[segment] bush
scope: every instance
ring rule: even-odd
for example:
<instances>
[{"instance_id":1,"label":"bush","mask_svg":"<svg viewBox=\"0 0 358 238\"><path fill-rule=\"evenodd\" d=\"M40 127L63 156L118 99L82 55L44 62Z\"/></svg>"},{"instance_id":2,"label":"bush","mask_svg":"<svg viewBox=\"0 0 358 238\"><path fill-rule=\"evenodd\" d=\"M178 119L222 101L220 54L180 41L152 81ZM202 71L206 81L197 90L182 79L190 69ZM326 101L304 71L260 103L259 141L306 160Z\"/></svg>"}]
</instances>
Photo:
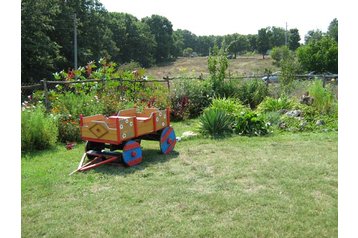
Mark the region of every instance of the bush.
<instances>
[{"instance_id":1,"label":"bush","mask_svg":"<svg viewBox=\"0 0 358 238\"><path fill-rule=\"evenodd\" d=\"M78 118L74 118L70 115L68 115L62 114L58 116L59 139L59 141L64 142L71 142L80 141L81 139L79 123Z\"/></svg>"},{"instance_id":2,"label":"bush","mask_svg":"<svg viewBox=\"0 0 358 238\"><path fill-rule=\"evenodd\" d=\"M70 92L63 93L65 94L60 94L57 98L53 103L52 113L56 114L60 114L71 115L72 117L79 118L79 114L83 114L84 116L88 116L103 113L103 104L101 104L98 98L95 94L88 94L82 93L78 94Z\"/></svg>"},{"instance_id":3,"label":"bush","mask_svg":"<svg viewBox=\"0 0 358 238\"><path fill-rule=\"evenodd\" d=\"M237 83L231 80L227 81L223 80L222 82L217 85L214 92L216 97L235 97L237 93L238 89Z\"/></svg>"},{"instance_id":4,"label":"bush","mask_svg":"<svg viewBox=\"0 0 358 238\"><path fill-rule=\"evenodd\" d=\"M273 47L270 53L271 57L274 61L273 64L279 67L281 66L281 62L285 60L291 56L291 53L288 47L286 46L281 46L277 47Z\"/></svg>"},{"instance_id":5,"label":"bush","mask_svg":"<svg viewBox=\"0 0 358 238\"><path fill-rule=\"evenodd\" d=\"M237 100L239 99L229 98L214 98L211 104L210 108L223 110L227 113L233 115L233 116L238 114L243 111L248 110L250 110L248 108L242 105L241 101Z\"/></svg>"},{"instance_id":6,"label":"bush","mask_svg":"<svg viewBox=\"0 0 358 238\"><path fill-rule=\"evenodd\" d=\"M251 109L255 109L263 100L266 97L268 93L267 85L261 80L251 80L246 82L242 85L239 88L237 95L238 97L244 105L249 105Z\"/></svg>"},{"instance_id":7,"label":"bush","mask_svg":"<svg viewBox=\"0 0 358 238\"><path fill-rule=\"evenodd\" d=\"M209 108L203 112L199 119L199 130L202 134L207 135L209 135L213 137L218 137L233 133L232 132L233 126L235 121L234 117L230 115L225 111L221 109L213 108Z\"/></svg>"},{"instance_id":8,"label":"bush","mask_svg":"<svg viewBox=\"0 0 358 238\"><path fill-rule=\"evenodd\" d=\"M312 106L316 109L321 113L326 114L330 114L336 112L337 110L338 105L335 98L329 85L328 84L326 88L323 87L322 83L323 82L319 80L315 80L312 85L308 88L309 93L314 99Z\"/></svg>"},{"instance_id":9,"label":"bush","mask_svg":"<svg viewBox=\"0 0 358 238\"><path fill-rule=\"evenodd\" d=\"M174 88L171 91L171 105L173 116L177 119L183 119L187 117L193 118L198 116L202 113L204 109L210 105L213 95L213 91L210 82L206 81L189 79L183 79L175 82Z\"/></svg>"},{"instance_id":10,"label":"bush","mask_svg":"<svg viewBox=\"0 0 358 238\"><path fill-rule=\"evenodd\" d=\"M277 99L271 97L267 97L261 102L257 108L257 111L260 112L277 112L280 110L285 109L290 110L288 109L293 109L296 104L294 101L285 96L283 96Z\"/></svg>"},{"instance_id":11,"label":"bush","mask_svg":"<svg viewBox=\"0 0 358 238\"><path fill-rule=\"evenodd\" d=\"M259 136L264 135L268 133L268 129L267 126L262 117L261 117L257 114L251 111L241 112L237 117L236 122L235 132L238 134L242 135L255 136Z\"/></svg>"},{"instance_id":12,"label":"bush","mask_svg":"<svg viewBox=\"0 0 358 238\"><path fill-rule=\"evenodd\" d=\"M26 110L22 111L21 116L21 151L41 150L49 148L52 146L54 146L57 141L58 129L56 125L56 121L53 117L46 115L43 107L38 107L33 110Z\"/></svg>"}]
</instances>

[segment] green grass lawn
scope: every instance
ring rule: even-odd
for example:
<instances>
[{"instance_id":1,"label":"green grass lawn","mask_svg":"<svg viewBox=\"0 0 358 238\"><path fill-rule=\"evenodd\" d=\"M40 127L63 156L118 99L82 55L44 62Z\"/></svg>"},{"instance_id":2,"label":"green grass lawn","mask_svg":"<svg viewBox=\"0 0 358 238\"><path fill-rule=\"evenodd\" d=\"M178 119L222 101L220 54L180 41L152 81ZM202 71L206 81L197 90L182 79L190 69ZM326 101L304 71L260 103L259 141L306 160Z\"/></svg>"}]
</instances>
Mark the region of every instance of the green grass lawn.
<instances>
[{"instance_id":1,"label":"green grass lawn","mask_svg":"<svg viewBox=\"0 0 358 238\"><path fill-rule=\"evenodd\" d=\"M64 146L59 146L51 150L22 155L22 237L221 237L336 237L338 228L338 210L337 206L338 192L337 169L338 163L337 144L338 136L336 132L322 133L277 134L264 137L244 137L236 136L220 140L215 140L200 138L178 142L174 152L167 156L159 154L159 143L146 141L142 142L143 150L143 163L135 167L127 168L106 165L90 171L69 176L70 172L76 169L83 152L84 144L79 144L72 150L67 151ZM173 123L177 136L192 127L193 120L185 123Z\"/></svg>"}]
</instances>

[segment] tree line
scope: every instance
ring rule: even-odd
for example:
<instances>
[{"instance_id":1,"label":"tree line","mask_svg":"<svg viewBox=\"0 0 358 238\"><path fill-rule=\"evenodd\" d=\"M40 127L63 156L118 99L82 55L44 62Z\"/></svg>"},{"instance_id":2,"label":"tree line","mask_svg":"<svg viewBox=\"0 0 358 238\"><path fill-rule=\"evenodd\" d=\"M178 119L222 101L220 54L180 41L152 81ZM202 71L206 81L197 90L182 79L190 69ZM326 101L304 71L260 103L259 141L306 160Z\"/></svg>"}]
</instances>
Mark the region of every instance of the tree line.
<instances>
[{"instance_id":1,"label":"tree line","mask_svg":"<svg viewBox=\"0 0 358 238\"><path fill-rule=\"evenodd\" d=\"M84 65L91 61L98 60L103 57L120 64L128 63L133 61L137 62L143 67L149 67L153 65L174 60L180 56L188 56L194 53L201 56L208 56L211 48L216 44L224 49L235 58L240 54L247 52L260 52L264 57L269 49L287 44L290 50L296 50L300 45L300 37L298 29L290 29L286 32L283 28L273 26L258 30L258 34L242 35L237 33L223 36L198 36L187 30L178 29L174 31L171 21L164 16L154 15L139 19L130 14L113 12L108 12L98 0L73 0L69 1L57 0L21 0L21 75L23 83L33 83L45 78L51 77L53 72L63 70L69 70L74 67L74 30L76 26L78 54L78 65ZM312 31L308 38L316 38L323 37L324 33L317 31Z\"/></svg>"}]
</instances>

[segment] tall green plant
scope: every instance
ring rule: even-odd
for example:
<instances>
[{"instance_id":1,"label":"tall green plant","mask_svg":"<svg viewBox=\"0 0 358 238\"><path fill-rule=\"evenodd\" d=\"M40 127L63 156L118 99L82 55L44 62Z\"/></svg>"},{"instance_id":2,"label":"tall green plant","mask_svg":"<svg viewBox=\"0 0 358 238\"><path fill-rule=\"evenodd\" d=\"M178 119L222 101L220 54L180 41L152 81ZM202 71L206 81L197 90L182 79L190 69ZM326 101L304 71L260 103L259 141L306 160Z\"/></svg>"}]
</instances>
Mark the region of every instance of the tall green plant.
<instances>
[{"instance_id":1,"label":"tall green plant","mask_svg":"<svg viewBox=\"0 0 358 238\"><path fill-rule=\"evenodd\" d=\"M229 114L224 110L215 108L209 108L203 112L199 119L199 130L202 134L207 135L209 135L213 137L218 137L226 135L232 133L233 126L235 121L234 117Z\"/></svg>"},{"instance_id":2,"label":"tall green plant","mask_svg":"<svg viewBox=\"0 0 358 238\"><path fill-rule=\"evenodd\" d=\"M26 109L22 111L21 116L21 151L41 150L49 148L52 146L54 146L57 141L58 131L56 120L52 117L46 114L44 108L39 106L32 110Z\"/></svg>"},{"instance_id":3,"label":"tall green plant","mask_svg":"<svg viewBox=\"0 0 358 238\"><path fill-rule=\"evenodd\" d=\"M325 88L323 87L322 82L321 80L315 80L311 86L309 88L309 94L314 98L312 106L316 108L320 113L327 114L336 112L337 110L336 108L338 107L337 102L331 90L330 89L330 85Z\"/></svg>"},{"instance_id":4,"label":"tall green plant","mask_svg":"<svg viewBox=\"0 0 358 238\"><path fill-rule=\"evenodd\" d=\"M225 50L223 48L219 49L216 43L215 44L208 59L208 69L210 74L210 78L212 83L212 87L215 93L217 94L223 86L225 82L224 81L226 75L226 71L229 65Z\"/></svg>"},{"instance_id":5,"label":"tall green plant","mask_svg":"<svg viewBox=\"0 0 358 238\"><path fill-rule=\"evenodd\" d=\"M246 82L242 85L239 88L237 95L240 100L244 105L248 105L251 109L255 109L263 100L266 97L268 93L268 89L266 84L261 80L251 80Z\"/></svg>"}]
</instances>

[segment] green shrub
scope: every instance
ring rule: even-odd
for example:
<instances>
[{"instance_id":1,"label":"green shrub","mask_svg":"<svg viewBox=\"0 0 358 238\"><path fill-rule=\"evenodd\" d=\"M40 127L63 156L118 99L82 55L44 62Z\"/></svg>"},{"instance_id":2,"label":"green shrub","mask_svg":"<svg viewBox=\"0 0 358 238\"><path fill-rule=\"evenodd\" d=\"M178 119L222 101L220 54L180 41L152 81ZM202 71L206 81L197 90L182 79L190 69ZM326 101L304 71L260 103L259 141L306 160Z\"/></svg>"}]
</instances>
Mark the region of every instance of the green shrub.
<instances>
[{"instance_id":1,"label":"green shrub","mask_svg":"<svg viewBox=\"0 0 358 238\"><path fill-rule=\"evenodd\" d=\"M65 94L60 94L57 98L53 103L52 113L57 114L63 114L68 115L69 113L72 117L79 118L79 114L84 114L82 115L87 116L103 113L103 105L95 94L88 94L82 93L78 94L70 92L63 93Z\"/></svg>"},{"instance_id":2,"label":"green shrub","mask_svg":"<svg viewBox=\"0 0 358 238\"><path fill-rule=\"evenodd\" d=\"M236 115L243 111L248 110L250 110L248 108L243 105L242 104L238 99L232 98L214 98L211 103L210 108L223 110L229 114L234 115Z\"/></svg>"},{"instance_id":3,"label":"green shrub","mask_svg":"<svg viewBox=\"0 0 358 238\"><path fill-rule=\"evenodd\" d=\"M263 121L264 120L268 125L273 126L277 126L279 124L281 116L281 113L276 111L269 111L262 114Z\"/></svg>"},{"instance_id":4,"label":"green shrub","mask_svg":"<svg viewBox=\"0 0 358 238\"><path fill-rule=\"evenodd\" d=\"M214 92L216 97L235 97L237 93L238 89L238 86L236 82L232 80L228 80L228 81L223 80L222 82L218 83L219 84L215 87L215 91Z\"/></svg>"},{"instance_id":5,"label":"green shrub","mask_svg":"<svg viewBox=\"0 0 358 238\"><path fill-rule=\"evenodd\" d=\"M260 112L276 112L283 109L290 109L294 108L295 104L295 102L287 97L285 96L283 96L277 99L271 97L267 97L261 102L257 108L257 111Z\"/></svg>"},{"instance_id":6,"label":"green shrub","mask_svg":"<svg viewBox=\"0 0 358 238\"><path fill-rule=\"evenodd\" d=\"M26 110L22 111L21 116L21 151L41 150L49 148L57 143L58 130L55 119L52 117L45 114L45 110L41 107L38 107L33 110Z\"/></svg>"},{"instance_id":7,"label":"green shrub","mask_svg":"<svg viewBox=\"0 0 358 238\"><path fill-rule=\"evenodd\" d=\"M251 80L246 82L242 85L239 87L237 95L238 97L244 105L249 105L251 109L255 109L263 100L267 95L268 93L267 85L261 80L255 79L256 80Z\"/></svg>"},{"instance_id":8,"label":"green shrub","mask_svg":"<svg viewBox=\"0 0 358 238\"><path fill-rule=\"evenodd\" d=\"M257 114L251 111L245 111L247 112L242 112L238 115L237 115L235 131L238 134L242 135L255 136L259 136L264 135L268 133L268 129L266 124L263 118Z\"/></svg>"},{"instance_id":9,"label":"green shrub","mask_svg":"<svg viewBox=\"0 0 358 238\"><path fill-rule=\"evenodd\" d=\"M312 85L308 88L309 93L314 99L312 106L317 109L320 113L326 114L330 114L335 112L336 111L338 106L329 84L325 89L322 84L322 81L318 80L315 80Z\"/></svg>"},{"instance_id":10,"label":"green shrub","mask_svg":"<svg viewBox=\"0 0 358 238\"><path fill-rule=\"evenodd\" d=\"M173 89L171 91L171 106L174 116L178 119L183 119L187 117L193 118L199 116L205 108L209 106L212 100L213 95L213 91L210 82L206 81L189 79L183 79L175 82Z\"/></svg>"},{"instance_id":11,"label":"green shrub","mask_svg":"<svg viewBox=\"0 0 358 238\"><path fill-rule=\"evenodd\" d=\"M70 115L69 115L62 114L58 116L59 139L59 141L64 142L71 142L80 141L81 139L80 131L79 122L78 118L74 118Z\"/></svg>"},{"instance_id":12,"label":"green shrub","mask_svg":"<svg viewBox=\"0 0 358 238\"><path fill-rule=\"evenodd\" d=\"M235 121L234 117L229 114L225 111L221 109L213 108L208 108L208 109L204 111L202 115L199 118L199 131L204 135L209 135L213 137L218 137L226 135L232 133L233 125Z\"/></svg>"}]
</instances>

